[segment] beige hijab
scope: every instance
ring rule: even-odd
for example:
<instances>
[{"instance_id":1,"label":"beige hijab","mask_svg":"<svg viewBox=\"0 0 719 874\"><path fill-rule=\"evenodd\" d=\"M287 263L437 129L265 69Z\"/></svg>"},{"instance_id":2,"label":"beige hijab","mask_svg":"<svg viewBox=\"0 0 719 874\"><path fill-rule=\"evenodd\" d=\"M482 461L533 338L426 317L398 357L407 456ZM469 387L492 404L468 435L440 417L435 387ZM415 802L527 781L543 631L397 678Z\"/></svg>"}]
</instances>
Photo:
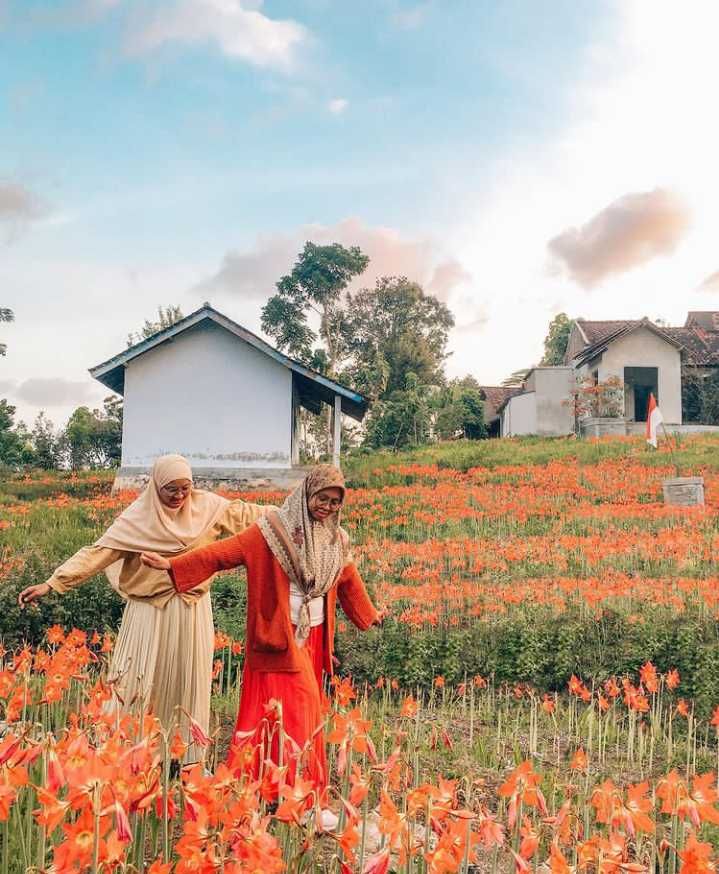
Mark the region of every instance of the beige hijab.
<instances>
[{"instance_id":1,"label":"beige hijab","mask_svg":"<svg viewBox=\"0 0 719 874\"><path fill-rule=\"evenodd\" d=\"M211 492L193 488L181 508L175 510L162 503L159 490L172 480L185 479L192 481L192 470L186 459L180 455L165 455L157 458L153 466L150 480L141 495L123 511L96 543L96 545L132 553L155 551L163 555L171 555L188 549L217 521L229 504L227 500ZM123 560L107 567L106 574L112 585L117 589Z\"/></svg>"},{"instance_id":2,"label":"beige hijab","mask_svg":"<svg viewBox=\"0 0 719 874\"><path fill-rule=\"evenodd\" d=\"M290 494L281 507L261 517L257 523L270 549L290 580L304 594L296 631L296 639L303 643L309 635L310 627L309 601L314 598L323 596L331 589L348 558L349 537L340 526L340 511L323 521L314 521L309 513L308 500L322 489L334 487L345 493L345 480L340 470L330 465L321 465L314 468L297 488Z\"/></svg>"}]
</instances>

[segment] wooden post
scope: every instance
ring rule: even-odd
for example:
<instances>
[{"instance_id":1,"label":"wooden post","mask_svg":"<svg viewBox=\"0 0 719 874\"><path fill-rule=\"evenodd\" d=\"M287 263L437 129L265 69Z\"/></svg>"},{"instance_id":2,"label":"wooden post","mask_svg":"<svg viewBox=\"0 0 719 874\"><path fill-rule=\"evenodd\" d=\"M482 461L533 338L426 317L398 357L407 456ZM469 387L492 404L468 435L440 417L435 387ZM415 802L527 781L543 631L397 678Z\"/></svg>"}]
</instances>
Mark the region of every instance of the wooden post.
<instances>
[{"instance_id":1,"label":"wooden post","mask_svg":"<svg viewBox=\"0 0 719 874\"><path fill-rule=\"evenodd\" d=\"M291 466L298 466L300 461L300 444L301 440L300 429L300 403L297 389L294 378L292 382L291 425Z\"/></svg>"},{"instance_id":2,"label":"wooden post","mask_svg":"<svg viewBox=\"0 0 719 874\"><path fill-rule=\"evenodd\" d=\"M341 419L342 415L341 406L341 395L335 395L334 400L333 433L333 463L336 467L340 467L341 432Z\"/></svg>"}]
</instances>

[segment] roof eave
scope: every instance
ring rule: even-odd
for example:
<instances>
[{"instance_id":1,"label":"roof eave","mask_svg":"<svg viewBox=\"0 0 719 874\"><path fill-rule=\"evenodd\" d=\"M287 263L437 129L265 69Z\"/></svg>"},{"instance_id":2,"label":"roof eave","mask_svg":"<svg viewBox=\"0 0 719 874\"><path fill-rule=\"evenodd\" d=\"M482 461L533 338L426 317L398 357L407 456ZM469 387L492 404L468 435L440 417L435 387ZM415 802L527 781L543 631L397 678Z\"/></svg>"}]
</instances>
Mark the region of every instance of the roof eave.
<instances>
[{"instance_id":1,"label":"roof eave","mask_svg":"<svg viewBox=\"0 0 719 874\"><path fill-rule=\"evenodd\" d=\"M117 393L122 394L124 390L124 369L127 363L206 319L211 320L284 366L303 377L321 386L330 393L341 395L343 412L361 422L367 410L370 401L362 395L337 382L326 377L275 349L263 340L217 311L206 305L155 335L132 346L110 359L90 369L90 375Z\"/></svg>"}]
</instances>

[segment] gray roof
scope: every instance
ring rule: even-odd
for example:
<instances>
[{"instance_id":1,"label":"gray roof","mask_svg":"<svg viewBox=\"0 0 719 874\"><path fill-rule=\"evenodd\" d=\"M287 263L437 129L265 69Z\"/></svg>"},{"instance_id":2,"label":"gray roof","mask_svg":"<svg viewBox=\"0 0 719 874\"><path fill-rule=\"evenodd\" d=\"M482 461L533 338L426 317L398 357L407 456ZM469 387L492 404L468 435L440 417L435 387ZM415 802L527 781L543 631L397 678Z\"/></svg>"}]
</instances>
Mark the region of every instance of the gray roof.
<instances>
[{"instance_id":1,"label":"gray roof","mask_svg":"<svg viewBox=\"0 0 719 874\"><path fill-rule=\"evenodd\" d=\"M167 328L136 344L89 370L91 376L118 394L124 394L124 367L132 360L205 321L211 321L292 371L300 401L305 406L316 412L321 402L333 404L335 396L340 396L342 412L359 421L365 416L369 402L367 398L351 389L317 372L279 351L254 334L216 310L210 304L204 304L201 308Z\"/></svg>"}]
</instances>

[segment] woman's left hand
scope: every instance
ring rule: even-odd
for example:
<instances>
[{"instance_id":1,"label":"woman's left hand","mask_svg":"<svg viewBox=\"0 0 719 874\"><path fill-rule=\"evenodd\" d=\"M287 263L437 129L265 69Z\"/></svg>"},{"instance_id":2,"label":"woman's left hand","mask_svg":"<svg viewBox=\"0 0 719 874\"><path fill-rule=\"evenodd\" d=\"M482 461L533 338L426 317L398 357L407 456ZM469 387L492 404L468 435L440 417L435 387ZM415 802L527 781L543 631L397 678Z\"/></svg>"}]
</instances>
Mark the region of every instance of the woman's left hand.
<instances>
[{"instance_id":1,"label":"woman's left hand","mask_svg":"<svg viewBox=\"0 0 719 874\"><path fill-rule=\"evenodd\" d=\"M168 571L171 569L171 564L168 559L155 552L143 552L140 557L143 564L156 569Z\"/></svg>"}]
</instances>

